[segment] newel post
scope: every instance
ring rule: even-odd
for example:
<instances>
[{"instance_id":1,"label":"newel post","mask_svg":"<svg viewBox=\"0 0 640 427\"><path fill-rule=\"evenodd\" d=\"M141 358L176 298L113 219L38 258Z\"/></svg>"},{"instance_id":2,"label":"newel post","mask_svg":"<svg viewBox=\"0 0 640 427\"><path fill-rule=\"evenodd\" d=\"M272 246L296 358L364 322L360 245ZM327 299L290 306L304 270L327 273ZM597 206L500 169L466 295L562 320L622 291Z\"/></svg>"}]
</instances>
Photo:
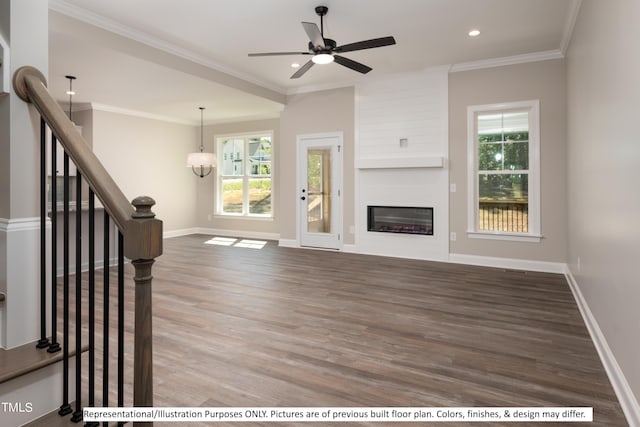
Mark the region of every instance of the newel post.
<instances>
[{"instance_id":1,"label":"newel post","mask_svg":"<svg viewBox=\"0 0 640 427\"><path fill-rule=\"evenodd\" d=\"M132 219L127 226L127 235L125 239L125 255L130 258L135 269L134 281L135 285L135 326L134 349L134 407L153 407L153 374L152 341L152 266L156 257L162 253L162 222L156 219L150 208L156 203L151 197L142 196L131 201L136 210L132 215ZM152 426L154 423L134 423L141 426Z\"/></svg>"}]
</instances>

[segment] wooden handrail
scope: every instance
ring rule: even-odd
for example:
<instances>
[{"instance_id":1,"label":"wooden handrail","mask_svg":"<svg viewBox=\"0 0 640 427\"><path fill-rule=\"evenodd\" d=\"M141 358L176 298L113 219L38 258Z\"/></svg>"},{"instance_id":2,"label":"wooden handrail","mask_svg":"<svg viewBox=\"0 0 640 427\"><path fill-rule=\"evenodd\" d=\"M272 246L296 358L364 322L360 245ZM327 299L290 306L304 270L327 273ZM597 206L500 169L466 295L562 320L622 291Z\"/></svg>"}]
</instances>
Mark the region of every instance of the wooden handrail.
<instances>
[{"instance_id":1,"label":"wooden handrail","mask_svg":"<svg viewBox=\"0 0 640 427\"><path fill-rule=\"evenodd\" d=\"M33 104L56 137L86 182L101 202L123 236L124 246L122 254L131 260L134 267L135 297L134 366L134 406L153 406L152 345L151 267L156 257L162 255L162 221L156 219L150 208L156 203L151 197L141 196L129 202L120 189L47 89L45 76L33 66L20 67L14 74L13 80L14 89L19 97L26 102ZM153 423L139 423L140 426L151 426Z\"/></svg>"},{"instance_id":2,"label":"wooden handrail","mask_svg":"<svg viewBox=\"0 0 640 427\"><path fill-rule=\"evenodd\" d=\"M46 86L46 79L40 71L30 66L25 66L18 69L13 75L13 85L17 95L26 102L32 103L55 134L63 148L94 192L122 233L125 239L125 256L130 259L154 259L162 253L162 223L152 215L137 214L129 201L98 159L62 109L49 92ZM152 199L143 196L145 206Z\"/></svg>"}]
</instances>

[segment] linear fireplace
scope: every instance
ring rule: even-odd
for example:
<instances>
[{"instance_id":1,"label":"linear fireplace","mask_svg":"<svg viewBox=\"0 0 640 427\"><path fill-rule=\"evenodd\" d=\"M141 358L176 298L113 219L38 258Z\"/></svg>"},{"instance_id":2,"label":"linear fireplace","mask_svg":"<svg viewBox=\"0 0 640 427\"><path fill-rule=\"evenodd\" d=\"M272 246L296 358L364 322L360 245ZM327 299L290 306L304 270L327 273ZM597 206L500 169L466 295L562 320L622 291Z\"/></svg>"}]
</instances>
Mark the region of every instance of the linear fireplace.
<instances>
[{"instance_id":1,"label":"linear fireplace","mask_svg":"<svg viewBox=\"0 0 640 427\"><path fill-rule=\"evenodd\" d=\"M410 234L433 235L433 208L429 207L407 207L385 206L368 206L367 225L368 232L385 232Z\"/></svg>"}]
</instances>

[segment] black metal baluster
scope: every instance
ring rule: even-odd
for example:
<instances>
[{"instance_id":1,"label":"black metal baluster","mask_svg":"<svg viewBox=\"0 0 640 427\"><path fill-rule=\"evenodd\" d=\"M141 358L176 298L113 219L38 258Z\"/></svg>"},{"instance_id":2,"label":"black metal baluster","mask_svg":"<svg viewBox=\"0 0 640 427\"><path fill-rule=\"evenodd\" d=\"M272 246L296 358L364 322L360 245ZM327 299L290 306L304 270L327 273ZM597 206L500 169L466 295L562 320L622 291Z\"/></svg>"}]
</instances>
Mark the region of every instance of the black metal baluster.
<instances>
[{"instance_id":1,"label":"black metal baluster","mask_svg":"<svg viewBox=\"0 0 640 427\"><path fill-rule=\"evenodd\" d=\"M76 356L75 359L75 385L76 399L75 403L76 409L72 416L71 421L76 423L82 421L82 377L81 373L82 365L81 361L82 349L81 340L82 342L82 331L81 327L82 317L82 207L82 175L78 172L76 176L76 210L75 214L76 220L75 235L76 239L75 244L76 262L75 269L75 341Z\"/></svg>"},{"instance_id":2,"label":"black metal baluster","mask_svg":"<svg viewBox=\"0 0 640 427\"><path fill-rule=\"evenodd\" d=\"M52 225L51 232L51 319L51 327L52 331L51 338L51 343L46 352L53 353L60 351L61 347L57 340L57 141L56 137L52 133L51 154L51 221Z\"/></svg>"},{"instance_id":3,"label":"black metal baluster","mask_svg":"<svg viewBox=\"0 0 640 427\"><path fill-rule=\"evenodd\" d=\"M109 304L110 294L109 290L110 246L110 220L109 215L105 209L104 214L104 228L103 263L104 263L103 270L103 385L103 390L102 403L103 407L108 407L109 361ZM108 427L108 422L104 421L103 424L104 427Z\"/></svg>"},{"instance_id":4,"label":"black metal baluster","mask_svg":"<svg viewBox=\"0 0 640 427\"><path fill-rule=\"evenodd\" d=\"M44 348L49 346L49 341L46 335L46 242L46 219L47 211L46 188L46 129L45 121L41 118L40 123L40 214L40 305L40 326L41 332L40 339L37 344L37 348Z\"/></svg>"},{"instance_id":5,"label":"black metal baluster","mask_svg":"<svg viewBox=\"0 0 640 427\"><path fill-rule=\"evenodd\" d=\"M88 398L88 407L95 407L95 195L92 189L89 189L88 204L89 204L88 219L88 243L89 257L88 261L89 267L88 275L89 291L89 317L88 321L89 327L89 350L88 373L88 385L89 389ZM100 425L96 422L85 423L85 427L92 427Z\"/></svg>"},{"instance_id":6,"label":"black metal baluster","mask_svg":"<svg viewBox=\"0 0 640 427\"><path fill-rule=\"evenodd\" d=\"M118 407L124 407L124 299L124 239L120 230L118 233ZM119 421L118 425L121 426L125 424Z\"/></svg>"},{"instance_id":7,"label":"black metal baluster","mask_svg":"<svg viewBox=\"0 0 640 427\"><path fill-rule=\"evenodd\" d=\"M71 413L72 409L69 403L69 305L69 158L66 152L64 154L63 202L63 293L63 387L63 403L58 412L61 415L66 415Z\"/></svg>"}]
</instances>

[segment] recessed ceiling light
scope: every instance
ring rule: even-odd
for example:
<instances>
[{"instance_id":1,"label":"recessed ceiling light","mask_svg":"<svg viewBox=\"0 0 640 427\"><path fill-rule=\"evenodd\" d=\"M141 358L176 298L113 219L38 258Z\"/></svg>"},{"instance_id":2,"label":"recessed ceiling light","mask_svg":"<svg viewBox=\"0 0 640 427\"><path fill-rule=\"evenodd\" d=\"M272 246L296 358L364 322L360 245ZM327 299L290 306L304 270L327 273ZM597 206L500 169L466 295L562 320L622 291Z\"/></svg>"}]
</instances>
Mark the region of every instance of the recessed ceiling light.
<instances>
[{"instance_id":1,"label":"recessed ceiling light","mask_svg":"<svg viewBox=\"0 0 640 427\"><path fill-rule=\"evenodd\" d=\"M291 66L293 68L299 68L300 66L300 64L298 63L292 63Z\"/></svg>"},{"instance_id":2,"label":"recessed ceiling light","mask_svg":"<svg viewBox=\"0 0 640 427\"><path fill-rule=\"evenodd\" d=\"M469 31L468 35L471 37L475 37L479 35L480 35L480 31L476 29Z\"/></svg>"}]
</instances>

